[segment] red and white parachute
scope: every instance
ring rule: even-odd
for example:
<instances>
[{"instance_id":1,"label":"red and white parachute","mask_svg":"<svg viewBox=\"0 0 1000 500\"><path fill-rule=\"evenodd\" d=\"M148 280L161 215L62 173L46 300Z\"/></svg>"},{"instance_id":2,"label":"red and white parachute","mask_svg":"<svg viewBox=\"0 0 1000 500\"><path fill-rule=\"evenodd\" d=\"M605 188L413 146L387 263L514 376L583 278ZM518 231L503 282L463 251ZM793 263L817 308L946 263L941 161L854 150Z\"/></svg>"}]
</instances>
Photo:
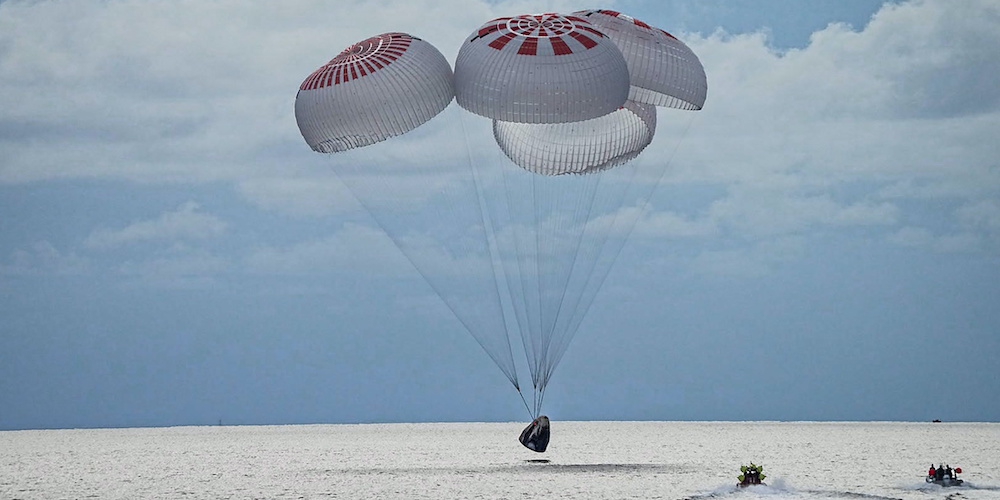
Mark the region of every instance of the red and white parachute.
<instances>
[{"instance_id":1,"label":"red and white parachute","mask_svg":"<svg viewBox=\"0 0 1000 500\"><path fill-rule=\"evenodd\" d=\"M687 110L699 110L703 107L707 94L707 82L704 70L698 58L689 47L669 33L619 12L608 10L587 10L574 13L591 22L612 39L623 55L627 63L631 84L629 99L644 103Z\"/></svg>"},{"instance_id":2,"label":"red and white parachute","mask_svg":"<svg viewBox=\"0 0 1000 500\"><path fill-rule=\"evenodd\" d=\"M629 77L625 59L612 41L586 21L577 17L552 14L499 18L486 23L470 35L460 49L455 64L455 89L458 104L469 111L494 120L523 123L561 123L593 119L615 111L626 101L629 89Z\"/></svg>"},{"instance_id":3,"label":"red and white parachute","mask_svg":"<svg viewBox=\"0 0 1000 500\"><path fill-rule=\"evenodd\" d=\"M708 90L702 63L686 45L666 32L615 11L588 10L566 15L552 13L497 18L472 31L459 49L453 70L441 53L426 41L403 33L385 33L352 45L306 78L296 96L295 115L301 134L314 151L337 154L334 168L345 183L520 393L519 368L528 370L534 395L533 417L538 416L545 389L669 161L632 162L655 139L658 106L686 110L701 110ZM434 141L434 133L447 134L451 138ZM436 125L414 130L432 120Z\"/></svg>"},{"instance_id":4,"label":"red and white parachute","mask_svg":"<svg viewBox=\"0 0 1000 500\"><path fill-rule=\"evenodd\" d=\"M412 130L440 113L454 98L451 67L445 57L429 43L404 33L385 33L354 44L312 73L301 85L295 103L295 114L300 131L311 148L317 152L332 153L370 145Z\"/></svg>"}]
</instances>

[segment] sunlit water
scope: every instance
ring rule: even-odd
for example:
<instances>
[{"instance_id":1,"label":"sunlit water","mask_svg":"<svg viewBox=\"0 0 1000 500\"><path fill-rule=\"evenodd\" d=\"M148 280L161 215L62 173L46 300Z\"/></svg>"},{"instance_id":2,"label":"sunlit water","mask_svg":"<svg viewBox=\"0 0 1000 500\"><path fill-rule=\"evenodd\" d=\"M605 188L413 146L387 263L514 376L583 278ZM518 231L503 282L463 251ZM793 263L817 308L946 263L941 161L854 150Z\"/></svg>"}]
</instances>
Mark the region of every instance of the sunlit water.
<instances>
[{"instance_id":1,"label":"sunlit water","mask_svg":"<svg viewBox=\"0 0 1000 500\"><path fill-rule=\"evenodd\" d=\"M0 432L0 499L88 498L390 498L623 499L627 498L765 500L847 498L949 499L954 500L1000 499L1000 424L862 423L805 423L555 422L548 452L537 455L516 442L523 423L481 423L204 427ZM963 470L964 487L946 488L925 483L922 476L930 464L943 461ZM765 466L767 486L735 488L739 465L752 461Z\"/></svg>"}]
</instances>

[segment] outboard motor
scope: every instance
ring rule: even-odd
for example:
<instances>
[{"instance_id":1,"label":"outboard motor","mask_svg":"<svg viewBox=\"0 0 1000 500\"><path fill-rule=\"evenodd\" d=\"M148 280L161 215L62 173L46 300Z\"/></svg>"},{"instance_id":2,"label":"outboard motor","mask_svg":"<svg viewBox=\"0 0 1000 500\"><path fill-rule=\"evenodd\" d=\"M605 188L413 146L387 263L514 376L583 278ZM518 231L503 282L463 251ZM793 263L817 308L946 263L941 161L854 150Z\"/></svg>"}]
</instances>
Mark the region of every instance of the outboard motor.
<instances>
[{"instance_id":1,"label":"outboard motor","mask_svg":"<svg viewBox=\"0 0 1000 500\"><path fill-rule=\"evenodd\" d=\"M550 422L548 417L543 415L532 421L522 432L519 438L520 442L527 448L533 451L541 453L545 451L549 442L550 436Z\"/></svg>"}]
</instances>

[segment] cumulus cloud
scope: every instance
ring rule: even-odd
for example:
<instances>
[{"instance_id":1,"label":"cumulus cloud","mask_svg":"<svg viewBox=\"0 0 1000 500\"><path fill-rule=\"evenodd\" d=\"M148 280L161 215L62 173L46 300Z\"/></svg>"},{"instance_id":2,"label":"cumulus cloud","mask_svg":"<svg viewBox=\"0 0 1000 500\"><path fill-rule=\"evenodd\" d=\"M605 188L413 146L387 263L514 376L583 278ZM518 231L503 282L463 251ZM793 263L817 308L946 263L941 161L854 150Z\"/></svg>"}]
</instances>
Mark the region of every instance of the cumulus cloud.
<instances>
[{"instance_id":1,"label":"cumulus cloud","mask_svg":"<svg viewBox=\"0 0 1000 500\"><path fill-rule=\"evenodd\" d=\"M933 200L948 199L990 199L1000 191L1000 162L992 162L987 164L973 165L957 164L950 167L945 175L929 175L919 172L907 177L901 178L880 188L877 193L880 198L889 199Z\"/></svg>"},{"instance_id":2,"label":"cumulus cloud","mask_svg":"<svg viewBox=\"0 0 1000 500\"><path fill-rule=\"evenodd\" d=\"M906 226L888 235L886 239L890 243L901 246L918 249L926 249L936 253L946 254L951 253L970 253L990 250L984 246L986 243L981 235L970 232L961 232L937 234L929 229L921 227Z\"/></svg>"},{"instance_id":3,"label":"cumulus cloud","mask_svg":"<svg viewBox=\"0 0 1000 500\"><path fill-rule=\"evenodd\" d=\"M718 227L710 220L706 218L692 218L685 215L671 212L652 212L639 219L633 232L639 238L658 238L662 237L675 238L701 238L708 237L718 234Z\"/></svg>"},{"instance_id":4,"label":"cumulus cloud","mask_svg":"<svg viewBox=\"0 0 1000 500\"><path fill-rule=\"evenodd\" d=\"M775 266L801 257L805 251L806 244L802 237L787 236L756 243L754 246L735 249L711 250L703 252L695 258L692 264L692 272L705 275L749 278L767 275Z\"/></svg>"},{"instance_id":5,"label":"cumulus cloud","mask_svg":"<svg viewBox=\"0 0 1000 500\"><path fill-rule=\"evenodd\" d=\"M926 228L908 226L899 229L887 237L889 241L901 246L912 247L918 247L928 245L933 239L932 233Z\"/></svg>"},{"instance_id":6,"label":"cumulus cloud","mask_svg":"<svg viewBox=\"0 0 1000 500\"><path fill-rule=\"evenodd\" d=\"M194 202L186 202L174 211L165 213L155 219L137 222L120 229L99 229L92 232L85 241L86 246L93 249L108 249L137 243L154 241L201 240L219 236L226 231L227 224L218 217L200 212L200 206Z\"/></svg>"},{"instance_id":7,"label":"cumulus cloud","mask_svg":"<svg viewBox=\"0 0 1000 500\"><path fill-rule=\"evenodd\" d=\"M967 204L961 207L957 211L957 216L964 226L972 229L981 228L995 235L1000 234L1000 203L995 199L990 199Z\"/></svg>"},{"instance_id":8,"label":"cumulus cloud","mask_svg":"<svg viewBox=\"0 0 1000 500\"><path fill-rule=\"evenodd\" d=\"M20 249L13 251L6 263L0 261L0 275L75 275L87 273L90 268L90 262L85 258L79 256L72 252L64 252L59 250L49 242L43 240L35 243L28 249Z\"/></svg>"},{"instance_id":9,"label":"cumulus cloud","mask_svg":"<svg viewBox=\"0 0 1000 500\"><path fill-rule=\"evenodd\" d=\"M255 249L248 254L243 264L248 272L256 274L311 275L338 272L349 270L377 274L392 274L412 271L403 256L384 232L370 227L356 224L346 224L343 228L332 236L306 241L283 247L264 247Z\"/></svg>"},{"instance_id":10,"label":"cumulus cloud","mask_svg":"<svg viewBox=\"0 0 1000 500\"><path fill-rule=\"evenodd\" d=\"M767 32L736 35L719 32L705 36L684 37L706 65L710 86L707 107L689 122L682 114L661 111L658 137L639 161L654 162L671 157L673 165L666 179L671 185L698 184L723 186L724 192L704 212L687 216L717 230L719 235L737 234L759 242L823 228L873 227L891 231L890 241L913 246L920 237L910 228L900 230L900 224L912 218L913 203L934 199L952 204L981 207L984 201L1000 197L997 168L1000 146L992 137L1000 127L1000 90L984 76L1000 71L991 48L1000 44L1000 6L993 2L975 1L959 5L931 0L886 4L867 25L856 29L837 23L813 34L808 47L780 52L769 45ZM987 224L973 224L977 216L956 210L952 224L964 228L958 232L939 232L920 247L940 252L976 251L978 241L990 238ZM684 136L676 157L671 156L675 144L660 137ZM727 254L715 255L714 262L722 262Z\"/></svg>"},{"instance_id":11,"label":"cumulus cloud","mask_svg":"<svg viewBox=\"0 0 1000 500\"><path fill-rule=\"evenodd\" d=\"M392 239L381 229L354 223L347 223L331 236L312 239L285 246L262 247L251 250L243 261L244 270L253 274L314 275L359 272L374 276L398 277L407 275L413 277L414 268L436 283L494 279L489 272L491 265L484 242L481 237L463 240L470 245L459 245L461 252L453 245L442 245L440 241L418 232L398 228L393 230Z\"/></svg>"},{"instance_id":12,"label":"cumulus cloud","mask_svg":"<svg viewBox=\"0 0 1000 500\"><path fill-rule=\"evenodd\" d=\"M255 204L266 209L298 215L309 216L319 216L360 210L358 202L342 182L335 178L303 177L262 177L239 182L238 191L246 198Z\"/></svg>"},{"instance_id":13,"label":"cumulus cloud","mask_svg":"<svg viewBox=\"0 0 1000 500\"><path fill-rule=\"evenodd\" d=\"M239 180L289 171L311 153L299 136L293 114L294 95L305 76L353 43L386 31L405 31L433 42L452 60L465 36L482 22L495 16L494 9L529 8L527 4L512 3L501 7L489 2L391 0L374 6L371 2L300 0L269 4L232 0L208 3L190 0L161 4L129 0L113 2L83 1L68 5L57 2L8 1L0 3L0 141L6 161L0 165L0 183L18 183L60 178L123 178L151 182ZM553 7L561 8L569 4L556 2Z\"/></svg>"},{"instance_id":14,"label":"cumulus cloud","mask_svg":"<svg viewBox=\"0 0 1000 500\"><path fill-rule=\"evenodd\" d=\"M203 250L193 249L183 246L176 246L147 259L127 260L116 266L115 271L124 277L127 285L145 287L179 288L188 289L207 288L217 286L219 277L231 270L231 263L227 258L212 254Z\"/></svg>"},{"instance_id":15,"label":"cumulus cloud","mask_svg":"<svg viewBox=\"0 0 1000 500\"><path fill-rule=\"evenodd\" d=\"M996 59L989 48L1000 44L995 2L965 2L958 8L949 2L925 1L885 6L864 29L856 31L839 24L816 33L808 47L780 53L767 45L766 34L729 35L721 32L705 37L688 36L687 40L705 64L710 84L709 99L685 141L676 162L697 165L682 168L690 179L724 182L755 182L773 172L791 172L806 180L890 182L918 174L944 178L956 169L994 165L998 146L988 138L1000 125L995 86L985 90L984 75L996 73ZM653 150L665 155L668 151L654 141ZM957 65L969 77L954 78ZM658 136L672 126L663 119Z\"/></svg>"}]
</instances>

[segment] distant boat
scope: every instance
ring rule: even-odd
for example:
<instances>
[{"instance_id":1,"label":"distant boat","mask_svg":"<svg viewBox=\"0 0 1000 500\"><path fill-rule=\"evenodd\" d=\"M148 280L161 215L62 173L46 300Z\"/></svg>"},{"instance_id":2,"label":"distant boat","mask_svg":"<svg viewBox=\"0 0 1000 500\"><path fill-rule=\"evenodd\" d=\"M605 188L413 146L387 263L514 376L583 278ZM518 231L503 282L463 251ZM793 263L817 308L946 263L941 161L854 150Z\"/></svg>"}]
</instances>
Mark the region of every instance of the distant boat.
<instances>
[{"instance_id":1,"label":"distant boat","mask_svg":"<svg viewBox=\"0 0 1000 500\"><path fill-rule=\"evenodd\" d=\"M740 482L736 485L741 488L756 485L765 485L762 480L766 477L763 473L763 467L759 465L756 465L752 463L748 466L745 465L740 467L741 474L737 478Z\"/></svg>"},{"instance_id":2,"label":"distant boat","mask_svg":"<svg viewBox=\"0 0 1000 500\"><path fill-rule=\"evenodd\" d=\"M939 423L943 422L939 419L935 419L931 421L933 422L931 423Z\"/></svg>"},{"instance_id":3,"label":"distant boat","mask_svg":"<svg viewBox=\"0 0 1000 500\"><path fill-rule=\"evenodd\" d=\"M957 476L962 473L962 469L960 468L951 469L949 465L948 467L943 469L939 467L936 469L930 469L925 479L926 483L937 484L943 487L960 486L965 482Z\"/></svg>"}]
</instances>

